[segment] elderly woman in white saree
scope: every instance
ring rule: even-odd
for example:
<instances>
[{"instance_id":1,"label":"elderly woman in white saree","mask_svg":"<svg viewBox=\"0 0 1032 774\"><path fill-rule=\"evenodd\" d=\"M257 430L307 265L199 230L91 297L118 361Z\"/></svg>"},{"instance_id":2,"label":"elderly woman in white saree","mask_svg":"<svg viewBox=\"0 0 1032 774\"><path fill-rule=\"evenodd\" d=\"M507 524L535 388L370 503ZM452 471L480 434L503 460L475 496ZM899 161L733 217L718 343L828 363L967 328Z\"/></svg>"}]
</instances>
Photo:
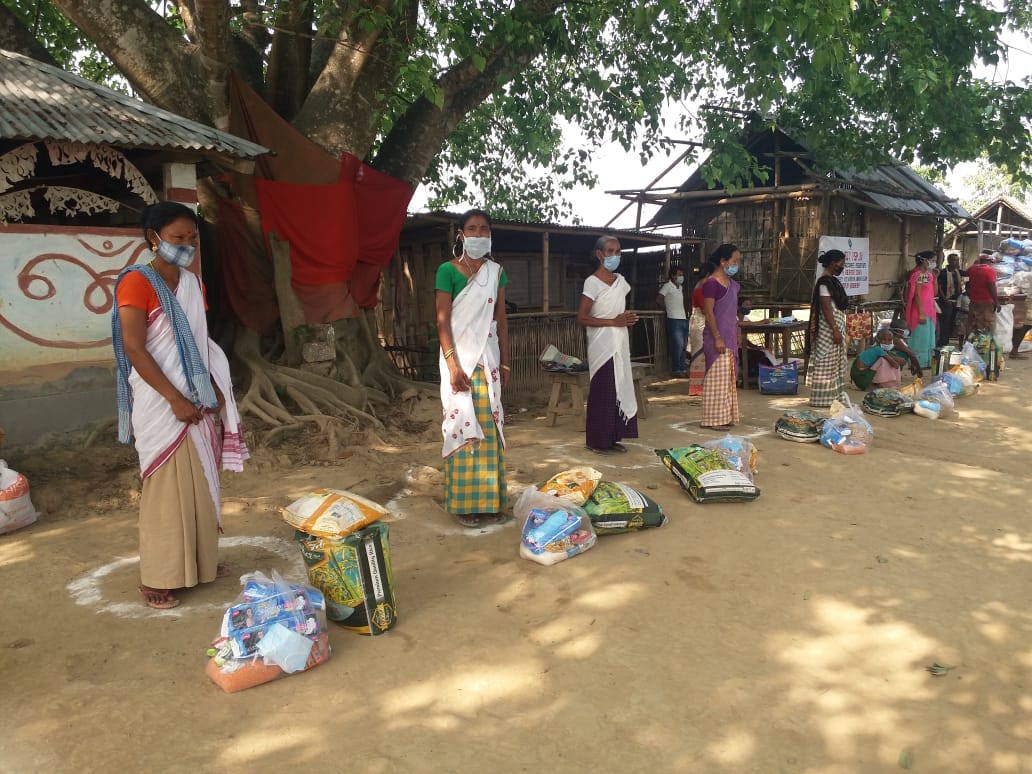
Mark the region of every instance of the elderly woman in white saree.
<instances>
[{"instance_id":1,"label":"elderly woman in white saree","mask_svg":"<svg viewBox=\"0 0 1032 774\"><path fill-rule=\"evenodd\" d=\"M455 249L458 256L437 268L435 294L440 354L443 450L445 462L445 508L464 526L473 528L502 519L501 511L506 505L502 389L509 381L508 344L504 292L508 280L502 267L488 257L491 249L490 217L482 210L472 210L461 216Z\"/></svg>"},{"instance_id":2,"label":"elderly woman in white saree","mask_svg":"<svg viewBox=\"0 0 1032 774\"><path fill-rule=\"evenodd\" d=\"M620 244L615 237L603 236L596 242L594 254L598 269L585 280L576 322L587 329L587 346L590 381L585 430L587 448L598 453L627 452L619 441L625 438L638 438L637 405L633 387L628 330L639 320L635 313L625 311L626 297L631 288L623 276L615 272L620 262Z\"/></svg>"},{"instance_id":3,"label":"elderly woman in white saree","mask_svg":"<svg viewBox=\"0 0 1032 774\"><path fill-rule=\"evenodd\" d=\"M225 353L208 337L204 293L199 277L186 269L193 262L197 238L196 215L182 203L162 202L144 209L142 226L155 258L148 264L130 265L116 280L112 325L119 403L119 439L126 444L135 438L143 478L139 523L141 594L148 607L167 610L181 603L172 590L213 581L230 573L217 560L220 527L220 469L240 471L249 454L242 437Z\"/></svg>"}]
</instances>

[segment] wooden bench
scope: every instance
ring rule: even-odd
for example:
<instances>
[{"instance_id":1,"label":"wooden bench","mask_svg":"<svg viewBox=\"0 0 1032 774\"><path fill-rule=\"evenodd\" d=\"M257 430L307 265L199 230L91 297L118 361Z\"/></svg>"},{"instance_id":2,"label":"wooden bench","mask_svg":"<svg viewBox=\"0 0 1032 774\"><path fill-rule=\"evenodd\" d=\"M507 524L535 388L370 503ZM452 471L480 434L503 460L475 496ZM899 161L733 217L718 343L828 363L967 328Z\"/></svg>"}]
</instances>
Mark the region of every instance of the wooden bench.
<instances>
[{"instance_id":1,"label":"wooden bench","mask_svg":"<svg viewBox=\"0 0 1032 774\"><path fill-rule=\"evenodd\" d=\"M585 413L585 395L591 382L587 371L579 372L549 372L551 389L546 415L549 426L555 426L559 417L568 415L581 416ZM643 379L648 375L651 365L632 363L634 391L638 407L637 416L641 419L646 419L648 414L648 404L642 388ZM568 399L569 405L564 407L564 399Z\"/></svg>"}]
</instances>

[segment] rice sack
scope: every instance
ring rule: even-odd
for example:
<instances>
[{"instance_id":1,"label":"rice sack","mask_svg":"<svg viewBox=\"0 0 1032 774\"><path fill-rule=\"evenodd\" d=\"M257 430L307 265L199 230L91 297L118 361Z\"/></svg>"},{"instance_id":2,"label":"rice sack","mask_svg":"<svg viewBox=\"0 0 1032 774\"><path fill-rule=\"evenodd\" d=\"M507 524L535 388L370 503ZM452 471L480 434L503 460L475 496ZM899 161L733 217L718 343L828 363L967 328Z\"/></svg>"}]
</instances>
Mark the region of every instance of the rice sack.
<instances>
[{"instance_id":1,"label":"rice sack","mask_svg":"<svg viewBox=\"0 0 1032 774\"><path fill-rule=\"evenodd\" d=\"M664 525L668 522L659 504L641 492L629 486L614 482L600 481L596 486L594 492L585 504L584 509L598 535L616 534Z\"/></svg>"},{"instance_id":2,"label":"rice sack","mask_svg":"<svg viewBox=\"0 0 1032 774\"><path fill-rule=\"evenodd\" d=\"M282 510L282 516L288 525L311 535L326 537L341 537L361 529L376 521L389 513L385 508L374 502L349 491L332 489L319 489L301 497Z\"/></svg>"},{"instance_id":3,"label":"rice sack","mask_svg":"<svg viewBox=\"0 0 1032 774\"><path fill-rule=\"evenodd\" d=\"M326 599L327 617L345 628L364 634L380 635L395 625L397 616L387 524L376 523L357 532L338 538L313 536L297 530L294 537L300 548L310 583L324 594Z\"/></svg>"},{"instance_id":4,"label":"rice sack","mask_svg":"<svg viewBox=\"0 0 1032 774\"><path fill-rule=\"evenodd\" d=\"M558 473L540 487L540 492L552 494L576 505L583 505L592 494L602 475L599 471L589 467L577 467Z\"/></svg>"},{"instance_id":5,"label":"rice sack","mask_svg":"<svg viewBox=\"0 0 1032 774\"><path fill-rule=\"evenodd\" d=\"M865 394L862 404L862 408L865 413L888 417L894 417L913 411L914 401L912 397L907 397L899 391L891 388L876 388Z\"/></svg>"},{"instance_id":6,"label":"rice sack","mask_svg":"<svg viewBox=\"0 0 1032 774\"><path fill-rule=\"evenodd\" d=\"M718 501L754 501L760 494L759 488L743 473L733 468L719 452L699 445L659 450L655 452L689 495L698 503Z\"/></svg>"},{"instance_id":7,"label":"rice sack","mask_svg":"<svg viewBox=\"0 0 1032 774\"><path fill-rule=\"evenodd\" d=\"M789 441L805 443L817 443L820 438L820 428L826 418L817 413L809 410L798 410L796 411L787 411L775 422L774 429L778 436Z\"/></svg>"}]
</instances>

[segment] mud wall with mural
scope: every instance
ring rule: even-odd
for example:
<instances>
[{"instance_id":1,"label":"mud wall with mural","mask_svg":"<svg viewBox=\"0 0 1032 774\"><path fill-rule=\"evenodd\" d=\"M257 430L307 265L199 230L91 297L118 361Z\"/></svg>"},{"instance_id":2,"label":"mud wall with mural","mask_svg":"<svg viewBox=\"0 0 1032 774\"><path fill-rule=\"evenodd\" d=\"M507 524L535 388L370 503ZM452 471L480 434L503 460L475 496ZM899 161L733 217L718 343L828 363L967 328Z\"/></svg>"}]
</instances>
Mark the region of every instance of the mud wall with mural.
<instances>
[{"instance_id":1,"label":"mud wall with mural","mask_svg":"<svg viewBox=\"0 0 1032 774\"><path fill-rule=\"evenodd\" d=\"M94 228L0 224L0 393L0 421L9 444L33 443L41 428L70 429L115 415L114 383L110 328L114 283L121 270L149 255L137 229Z\"/></svg>"}]
</instances>

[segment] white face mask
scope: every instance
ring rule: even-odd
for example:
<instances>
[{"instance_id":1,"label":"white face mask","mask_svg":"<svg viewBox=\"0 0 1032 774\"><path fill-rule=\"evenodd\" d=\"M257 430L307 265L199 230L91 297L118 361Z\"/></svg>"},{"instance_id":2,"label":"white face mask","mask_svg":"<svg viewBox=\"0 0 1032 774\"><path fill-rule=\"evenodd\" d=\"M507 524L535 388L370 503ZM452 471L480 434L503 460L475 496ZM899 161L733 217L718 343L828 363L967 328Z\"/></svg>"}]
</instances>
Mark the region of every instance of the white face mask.
<instances>
[{"instance_id":1,"label":"white face mask","mask_svg":"<svg viewBox=\"0 0 1032 774\"><path fill-rule=\"evenodd\" d=\"M891 351L895 348L893 343L880 343L880 347L886 352Z\"/></svg>"},{"instance_id":2,"label":"white face mask","mask_svg":"<svg viewBox=\"0 0 1032 774\"><path fill-rule=\"evenodd\" d=\"M464 252L471 258L476 259L480 259L492 251L491 237L464 237L463 244Z\"/></svg>"}]
</instances>

